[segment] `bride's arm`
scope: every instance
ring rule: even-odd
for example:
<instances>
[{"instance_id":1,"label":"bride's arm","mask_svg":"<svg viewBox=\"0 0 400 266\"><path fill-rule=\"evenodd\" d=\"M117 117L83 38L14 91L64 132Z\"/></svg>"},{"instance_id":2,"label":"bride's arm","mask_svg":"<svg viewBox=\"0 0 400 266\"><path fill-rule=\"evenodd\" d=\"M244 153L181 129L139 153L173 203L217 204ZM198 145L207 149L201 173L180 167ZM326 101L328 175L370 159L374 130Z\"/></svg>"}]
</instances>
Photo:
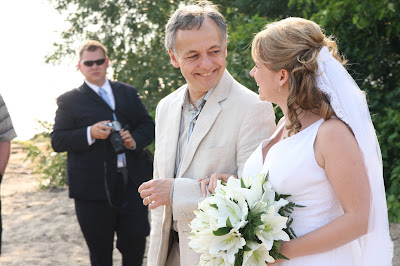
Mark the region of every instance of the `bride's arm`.
<instances>
[{"instance_id":1,"label":"bride's arm","mask_svg":"<svg viewBox=\"0 0 400 266\"><path fill-rule=\"evenodd\" d=\"M329 119L322 124L320 128L314 145L315 155L318 164L324 169L329 181L339 200L345 213L326 225L305 235L287 242L283 242L281 253L290 258L320 253L337 248L367 233L368 229L369 208L370 200L370 187L361 152L354 136L344 123L337 119Z\"/></svg>"}]
</instances>

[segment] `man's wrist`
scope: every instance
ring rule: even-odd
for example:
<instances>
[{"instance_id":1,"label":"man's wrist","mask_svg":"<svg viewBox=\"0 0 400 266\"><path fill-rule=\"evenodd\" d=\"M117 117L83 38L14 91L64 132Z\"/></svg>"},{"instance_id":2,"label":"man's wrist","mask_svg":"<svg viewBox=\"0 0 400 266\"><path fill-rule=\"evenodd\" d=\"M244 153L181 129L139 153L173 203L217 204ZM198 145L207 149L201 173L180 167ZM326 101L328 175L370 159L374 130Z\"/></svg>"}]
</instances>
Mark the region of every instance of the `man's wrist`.
<instances>
[{"instance_id":1,"label":"man's wrist","mask_svg":"<svg viewBox=\"0 0 400 266\"><path fill-rule=\"evenodd\" d=\"M87 138L88 144L89 146L93 144L95 141L96 140L92 138L91 133L91 126L88 126L87 129Z\"/></svg>"},{"instance_id":2,"label":"man's wrist","mask_svg":"<svg viewBox=\"0 0 400 266\"><path fill-rule=\"evenodd\" d=\"M136 143L134 139L133 138L133 143L132 147L125 146L127 149L131 150L135 150L136 148Z\"/></svg>"}]
</instances>

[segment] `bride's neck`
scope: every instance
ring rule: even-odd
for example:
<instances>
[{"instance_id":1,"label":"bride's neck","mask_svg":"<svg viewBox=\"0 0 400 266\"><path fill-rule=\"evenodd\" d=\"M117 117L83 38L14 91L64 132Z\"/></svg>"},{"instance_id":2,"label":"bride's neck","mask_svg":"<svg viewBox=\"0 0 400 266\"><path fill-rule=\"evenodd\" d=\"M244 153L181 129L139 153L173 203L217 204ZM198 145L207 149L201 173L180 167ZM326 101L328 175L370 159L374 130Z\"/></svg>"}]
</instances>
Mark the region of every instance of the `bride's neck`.
<instances>
[{"instance_id":1,"label":"bride's neck","mask_svg":"<svg viewBox=\"0 0 400 266\"><path fill-rule=\"evenodd\" d=\"M297 119L301 124L301 130L307 127L317 121L321 118L321 116L310 111L302 110L297 112ZM286 125L288 125L292 123L294 121L289 120L289 118L288 113L284 113L285 117Z\"/></svg>"}]
</instances>

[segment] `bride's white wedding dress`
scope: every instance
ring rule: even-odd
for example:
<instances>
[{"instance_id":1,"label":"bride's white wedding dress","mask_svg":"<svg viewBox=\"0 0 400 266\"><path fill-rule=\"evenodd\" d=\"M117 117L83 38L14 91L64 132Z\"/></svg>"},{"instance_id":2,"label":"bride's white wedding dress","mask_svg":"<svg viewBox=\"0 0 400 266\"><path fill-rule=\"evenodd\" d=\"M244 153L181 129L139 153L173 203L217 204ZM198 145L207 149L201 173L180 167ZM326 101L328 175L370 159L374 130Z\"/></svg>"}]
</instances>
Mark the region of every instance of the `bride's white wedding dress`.
<instances>
[{"instance_id":1,"label":"bride's white wedding dress","mask_svg":"<svg viewBox=\"0 0 400 266\"><path fill-rule=\"evenodd\" d=\"M262 148L266 146L283 128L284 122L269 139L263 141L248 159L244 167L243 173L243 177L250 176L255 177L257 173L269 173L269 180L272 184L275 191L279 194L288 194L292 196L287 199L306 207L300 208L295 208L291 216L293 219L292 227L297 237L299 237L323 226L343 214L342 207L329 182L323 169L316 162L314 151L314 143L319 128L323 121L323 118L313 124L294 135L290 137L280 141L271 147L263 163ZM300 257L287 261L275 264L273 265L290 265L323 266L328 265L339 266L361 265L360 245L356 239L355 241L330 251L313 255Z\"/></svg>"}]
</instances>

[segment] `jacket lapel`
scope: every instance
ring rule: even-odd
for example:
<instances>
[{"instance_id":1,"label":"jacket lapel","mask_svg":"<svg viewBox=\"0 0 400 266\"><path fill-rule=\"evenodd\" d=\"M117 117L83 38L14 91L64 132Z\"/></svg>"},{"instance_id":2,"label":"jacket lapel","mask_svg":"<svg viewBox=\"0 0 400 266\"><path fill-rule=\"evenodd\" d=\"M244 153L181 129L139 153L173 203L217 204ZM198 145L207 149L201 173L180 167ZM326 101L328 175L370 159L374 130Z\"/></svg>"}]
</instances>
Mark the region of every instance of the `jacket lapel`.
<instances>
[{"instance_id":1,"label":"jacket lapel","mask_svg":"<svg viewBox=\"0 0 400 266\"><path fill-rule=\"evenodd\" d=\"M115 82L109 81L110 85L112 89L113 94L115 103L115 110L118 111L118 109L121 109L121 104L124 104L122 103L127 102L120 98L124 96L121 95L121 90L117 88L120 86L119 84Z\"/></svg>"},{"instance_id":2,"label":"jacket lapel","mask_svg":"<svg viewBox=\"0 0 400 266\"><path fill-rule=\"evenodd\" d=\"M228 97L230 90L232 86L233 79L227 71L226 69L220 81L211 94L199 116L189 141L187 149L184 157L181 164L177 177L182 177L192 161L196 151L199 145L203 139L207 134L211 128L218 116L222 109L220 102L224 100Z\"/></svg>"},{"instance_id":3,"label":"jacket lapel","mask_svg":"<svg viewBox=\"0 0 400 266\"><path fill-rule=\"evenodd\" d=\"M180 122L181 122L182 103L185 91L186 91L186 86L183 86L174 98L168 105L169 105L166 123L167 127L165 131L162 131L167 133L165 137L164 147L163 148L164 152L163 156L165 164L163 164L164 168L163 172L165 178L173 178L175 170L176 154L178 142Z\"/></svg>"},{"instance_id":4,"label":"jacket lapel","mask_svg":"<svg viewBox=\"0 0 400 266\"><path fill-rule=\"evenodd\" d=\"M100 95L99 95L95 92L84 82L83 85L80 86L79 90L90 98L103 106L107 109L111 110L112 111L109 105L102 99ZM114 101L116 101L116 107L117 105L117 100ZM113 93L115 93L115 92L113 88ZM115 94L114 95L115 99L116 99Z\"/></svg>"}]
</instances>

